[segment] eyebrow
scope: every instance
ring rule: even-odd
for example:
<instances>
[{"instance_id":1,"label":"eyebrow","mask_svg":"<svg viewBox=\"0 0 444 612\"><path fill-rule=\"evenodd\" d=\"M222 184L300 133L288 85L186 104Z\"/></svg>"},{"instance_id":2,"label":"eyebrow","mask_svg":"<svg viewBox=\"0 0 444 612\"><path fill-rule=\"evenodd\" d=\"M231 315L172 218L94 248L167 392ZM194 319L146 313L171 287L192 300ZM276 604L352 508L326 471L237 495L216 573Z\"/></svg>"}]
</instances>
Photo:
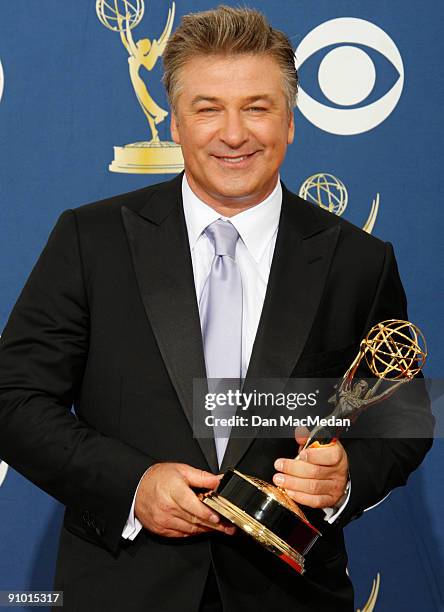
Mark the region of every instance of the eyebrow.
<instances>
[{"instance_id":1,"label":"eyebrow","mask_svg":"<svg viewBox=\"0 0 444 612\"><path fill-rule=\"evenodd\" d=\"M200 102L219 102L221 99L214 96L198 95L192 99L191 104L192 105L198 104ZM261 94L259 95L250 96L244 99L246 103L256 102L254 101L263 100L267 101L272 102L272 97L268 94Z\"/></svg>"}]
</instances>

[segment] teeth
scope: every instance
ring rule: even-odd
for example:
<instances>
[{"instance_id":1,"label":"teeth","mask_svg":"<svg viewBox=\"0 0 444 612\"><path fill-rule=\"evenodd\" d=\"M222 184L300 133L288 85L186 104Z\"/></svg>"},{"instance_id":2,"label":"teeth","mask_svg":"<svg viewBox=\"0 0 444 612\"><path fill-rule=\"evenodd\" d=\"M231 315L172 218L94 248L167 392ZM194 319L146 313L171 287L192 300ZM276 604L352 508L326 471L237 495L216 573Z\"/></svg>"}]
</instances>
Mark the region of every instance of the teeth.
<instances>
[{"instance_id":1,"label":"teeth","mask_svg":"<svg viewBox=\"0 0 444 612\"><path fill-rule=\"evenodd\" d=\"M238 163L243 160L247 158L247 156L243 156L239 157L233 158L222 157L221 159L227 162L232 163Z\"/></svg>"}]
</instances>

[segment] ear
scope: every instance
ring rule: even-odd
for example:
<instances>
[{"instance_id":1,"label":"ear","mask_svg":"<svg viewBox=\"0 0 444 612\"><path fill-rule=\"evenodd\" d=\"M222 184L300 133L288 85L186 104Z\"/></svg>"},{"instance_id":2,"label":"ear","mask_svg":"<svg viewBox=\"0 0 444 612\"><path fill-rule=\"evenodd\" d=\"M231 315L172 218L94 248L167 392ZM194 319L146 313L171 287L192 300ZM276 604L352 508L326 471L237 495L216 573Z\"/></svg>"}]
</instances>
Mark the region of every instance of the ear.
<instances>
[{"instance_id":1,"label":"ear","mask_svg":"<svg viewBox=\"0 0 444 612\"><path fill-rule=\"evenodd\" d=\"M292 144L294 139L295 129L294 116L294 112L291 112L290 114L288 127L287 144Z\"/></svg>"},{"instance_id":2,"label":"ear","mask_svg":"<svg viewBox=\"0 0 444 612\"><path fill-rule=\"evenodd\" d=\"M170 129L173 140L176 144L181 144L180 140L180 136L178 128L178 122L175 114L172 110L171 114Z\"/></svg>"}]
</instances>

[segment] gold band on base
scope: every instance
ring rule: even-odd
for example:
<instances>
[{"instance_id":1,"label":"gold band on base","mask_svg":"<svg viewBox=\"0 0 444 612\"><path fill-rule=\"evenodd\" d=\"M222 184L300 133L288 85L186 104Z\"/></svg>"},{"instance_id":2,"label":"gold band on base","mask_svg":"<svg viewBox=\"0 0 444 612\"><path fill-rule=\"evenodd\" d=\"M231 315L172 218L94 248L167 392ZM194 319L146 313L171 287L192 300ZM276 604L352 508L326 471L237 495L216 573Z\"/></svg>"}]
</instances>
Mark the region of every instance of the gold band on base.
<instances>
[{"instance_id":1,"label":"gold band on base","mask_svg":"<svg viewBox=\"0 0 444 612\"><path fill-rule=\"evenodd\" d=\"M183 170L184 164L181 147L175 143L170 141L157 141L143 142L143 141L126 145L122 147L118 146L114 146L114 160L109 166L109 170L113 172L126 173L132 173L165 174L178 173Z\"/></svg>"},{"instance_id":2,"label":"gold band on base","mask_svg":"<svg viewBox=\"0 0 444 612\"><path fill-rule=\"evenodd\" d=\"M214 495L212 491L201 496L201 500L207 505L226 518L253 537L265 547L290 565L302 575L304 572L304 557L261 523L220 495Z\"/></svg>"}]
</instances>

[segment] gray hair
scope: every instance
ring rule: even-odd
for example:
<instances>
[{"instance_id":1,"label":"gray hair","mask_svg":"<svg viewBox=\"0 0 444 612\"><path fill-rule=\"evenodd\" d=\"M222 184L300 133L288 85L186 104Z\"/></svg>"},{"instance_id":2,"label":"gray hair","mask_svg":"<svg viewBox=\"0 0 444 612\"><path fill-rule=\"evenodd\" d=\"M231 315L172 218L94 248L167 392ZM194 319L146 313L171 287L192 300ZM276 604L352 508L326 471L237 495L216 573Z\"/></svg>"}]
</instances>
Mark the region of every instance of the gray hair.
<instances>
[{"instance_id":1,"label":"gray hair","mask_svg":"<svg viewBox=\"0 0 444 612\"><path fill-rule=\"evenodd\" d=\"M246 7L234 8L220 4L216 9L190 14L183 16L180 24L168 41L163 57L164 74L162 80L165 87L171 108L176 112L178 97L181 91L180 70L191 59L198 56L216 55L261 54L274 58L282 71L283 88L289 113L291 113L296 104L298 85L298 78L295 62L294 51L289 39L282 31L272 28L265 16L261 12Z\"/></svg>"}]
</instances>

